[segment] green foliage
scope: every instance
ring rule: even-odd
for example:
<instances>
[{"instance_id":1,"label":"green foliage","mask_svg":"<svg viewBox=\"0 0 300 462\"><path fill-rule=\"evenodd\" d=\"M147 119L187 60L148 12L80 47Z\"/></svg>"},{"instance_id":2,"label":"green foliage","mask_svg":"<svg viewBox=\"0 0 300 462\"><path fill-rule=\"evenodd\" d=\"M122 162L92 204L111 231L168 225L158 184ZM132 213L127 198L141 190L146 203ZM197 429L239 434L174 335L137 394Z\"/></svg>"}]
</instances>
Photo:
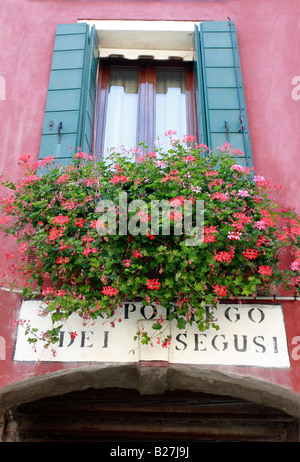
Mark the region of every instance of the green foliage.
<instances>
[{"instance_id":1,"label":"green foliage","mask_svg":"<svg viewBox=\"0 0 300 462\"><path fill-rule=\"evenodd\" d=\"M21 261L19 268L26 278L23 297L44 297L53 321L56 323L76 312L84 319L94 319L103 314L112 316L116 307L126 301L140 300L146 304L163 305L168 320L177 319L178 329L185 329L188 323L196 322L200 330L218 327L205 309L206 305L217 305L221 300L254 295L259 290L269 293L280 288L299 287L299 217L291 210L282 210L274 201L275 188L265 179L239 165L235 157L239 152L226 145L215 154L202 145L193 147L193 139L188 137L180 141L172 141L168 153L160 149L148 153L145 146L127 153L113 152L105 162L96 161L82 152L75 154L73 165L63 166L53 159L47 158L38 163L32 163L28 155L19 158L25 174L18 182L2 181L12 194L2 201L4 215L0 229L7 235L13 235L19 244ZM169 207L164 214L155 215L154 201L166 201ZM282 268L281 264L283 249L293 261L291 268ZM59 329L50 332L48 337L57 341ZM201 203L204 207L203 223L198 220ZM35 258L32 262L26 258L33 250ZM161 324L154 323L154 330L161 331ZM143 343L148 343L150 338L147 333L143 338ZM185 218L190 218L190 230L185 224ZM44 170L42 174L36 175L37 168Z\"/></svg>"}]
</instances>

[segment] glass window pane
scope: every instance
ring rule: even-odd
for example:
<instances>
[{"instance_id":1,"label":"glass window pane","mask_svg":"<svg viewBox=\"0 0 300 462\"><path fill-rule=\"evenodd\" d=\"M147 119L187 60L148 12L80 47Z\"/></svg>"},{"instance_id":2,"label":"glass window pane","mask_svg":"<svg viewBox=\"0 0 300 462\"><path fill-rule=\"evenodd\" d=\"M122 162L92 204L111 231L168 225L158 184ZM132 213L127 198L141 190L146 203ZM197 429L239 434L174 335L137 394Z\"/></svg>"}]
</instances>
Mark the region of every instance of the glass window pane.
<instances>
[{"instance_id":1,"label":"glass window pane","mask_svg":"<svg viewBox=\"0 0 300 462\"><path fill-rule=\"evenodd\" d=\"M111 148L118 148L123 145L125 149L133 148L136 144L137 111L138 95L138 70L134 69L111 68L109 82L105 131L104 146L104 158L107 153L107 150Z\"/></svg>"},{"instance_id":2,"label":"glass window pane","mask_svg":"<svg viewBox=\"0 0 300 462\"><path fill-rule=\"evenodd\" d=\"M177 136L181 138L187 134L186 105L186 97L185 74L184 69L180 70L171 69L161 70L158 69L156 75L156 138L159 137L159 140L164 143L165 141L164 133L170 130L177 130Z\"/></svg>"}]
</instances>

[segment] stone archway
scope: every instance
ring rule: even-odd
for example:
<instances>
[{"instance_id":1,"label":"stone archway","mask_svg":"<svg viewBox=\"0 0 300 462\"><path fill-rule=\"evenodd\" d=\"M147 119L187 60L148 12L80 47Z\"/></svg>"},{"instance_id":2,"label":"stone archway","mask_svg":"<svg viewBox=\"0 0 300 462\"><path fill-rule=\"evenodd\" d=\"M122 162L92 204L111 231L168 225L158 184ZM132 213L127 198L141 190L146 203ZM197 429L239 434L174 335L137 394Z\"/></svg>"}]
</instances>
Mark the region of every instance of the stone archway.
<instances>
[{"instance_id":1,"label":"stone archway","mask_svg":"<svg viewBox=\"0 0 300 462\"><path fill-rule=\"evenodd\" d=\"M196 442L204 441L275 442L297 441L299 430L296 419L278 410L241 399L226 396L181 390L167 391L159 395L141 395L136 389L110 388L90 389L39 400L19 406L14 411L15 426L18 425L19 440L23 442L83 442L130 443L153 442L166 444L177 441Z\"/></svg>"},{"instance_id":2,"label":"stone archway","mask_svg":"<svg viewBox=\"0 0 300 462\"><path fill-rule=\"evenodd\" d=\"M245 399L249 401L278 409L294 417L300 418L300 395L282 386L251 377L212 369L185 365L175 365L166 363L143 362L131 364L106 363L99 365L91 365L48 373L16 382L0 389L0 411L39 399L91 388L103 388L114 387L137 390L142 394L159 394L176 389L222 395Z\"/></svg>"},{"instance_id":3,"label":"stone archway","mask_svg":"<svg viewBox=\"0 0 300 462\"><path fill-rule=\"evenodd\" d=\"M64 402L71 399L74 393L86 402L90 394L98 393L98 399L103 399L103 393L110 389L112 397L123 396L126 402L134 396L135 405L142 400L150 404L171 399L174 410L177 405L174 401L174 397L181 396L183 408L178 409L178 416L184 414L192 395L198 406L209 399L210 405L214 404L217 413L214 418L216 422L221 411L216 407L216 403L222 401L223 405L237 407L239 413L250 407L254 411L256 424L260 414L262 427L267 414L276 415L277 427L279 422L283 429L282 434L269 426L264 434L266 438L299 440L299 415L300 403L299 396L286 388L246 376L205 368L177 365L148 363L132 364L109 364L80 367L46 374L30 378L0 389L0 410L14 409L14 415L20 416L25 409L37 409L41 406L48 406L60 400ZM247 433L244 422L242 434L243 438L251 438L254 423L249 421L251 431ZM163 432L167 435L174 435L174 431L168 430L167 415L159 418L166 422ZM226 438L236 438L240 431L233 426L232 431ZM232 419L223 416L227 429L232 427ZM120 410L114 408L115 415L120 417ZM204 434L196 433L194 438L202 438ZM205 437L216 439L213 429L212 435ZM130 430L126 429L125 434L130 436ZM237 411L230 410L231 416ZM251 420L248 413L246 419ZM57 414L57 422L61 418ZM187 430L186 435L191 434Z\"/></svg>"}]
</instances>

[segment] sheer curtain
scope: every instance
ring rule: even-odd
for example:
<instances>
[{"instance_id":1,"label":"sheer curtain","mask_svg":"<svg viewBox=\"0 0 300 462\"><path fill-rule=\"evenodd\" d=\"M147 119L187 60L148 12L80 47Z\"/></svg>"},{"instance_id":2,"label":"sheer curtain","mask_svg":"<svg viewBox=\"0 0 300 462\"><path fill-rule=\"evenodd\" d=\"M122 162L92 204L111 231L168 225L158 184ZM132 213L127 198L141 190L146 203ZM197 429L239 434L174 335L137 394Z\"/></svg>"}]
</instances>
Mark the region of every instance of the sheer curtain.
<instances>
[{"instance_id":1,"label":"sheer curtain","mask_svg":"<svg viewBox=\"0 0 300 462\"><path fill-rule=\"evenodd\" d=\"M139 111L154 111L148 101L143 101L138 109L139 72L139 68L133 68L111 67L108 88L103 156L106 157L109 149L123 147L127 150L136 146L137 140L137 133L138 117ZM149 125L155 114L155 137L160 140L167 149L169 140L165 138L164 133L170 130L176 130L178 138L181 138L187 134L185 70L151 67L154 78L156 72L156 93L154 94L152 89L152 94L155 99L155 113L145 114L145 119ZM148 94L148 99L152 96Z\"/></svg>"},{"instance_id":2,"label":"sheer curtain","mask_svg":"<svg viewBox=\"0 0 300 462\"><path fill-rule=\"evenodd\" d=\"M176 130L177 134L177 137L181 138L187 134L186 105L186 97L185 74L185 70L161 70L157 69L156 76L156 135L163 144L168 148L168 139L167 141L163 134L170 130Z\"/></svg>"},{"instance_id":3,"label":"sheer curtain","mask_svg":"<svg viewBox=\"0 0 300 462\"><path fill-rule=\"evenodd\" d=\"M110 74L107 105L106 122L104 145L104 158L110 148L119 148L122 146L126 149L133 148L136 144L137 111L138 103L138 69L115 69L111 68Z\"/></svg>"}]
</instances>

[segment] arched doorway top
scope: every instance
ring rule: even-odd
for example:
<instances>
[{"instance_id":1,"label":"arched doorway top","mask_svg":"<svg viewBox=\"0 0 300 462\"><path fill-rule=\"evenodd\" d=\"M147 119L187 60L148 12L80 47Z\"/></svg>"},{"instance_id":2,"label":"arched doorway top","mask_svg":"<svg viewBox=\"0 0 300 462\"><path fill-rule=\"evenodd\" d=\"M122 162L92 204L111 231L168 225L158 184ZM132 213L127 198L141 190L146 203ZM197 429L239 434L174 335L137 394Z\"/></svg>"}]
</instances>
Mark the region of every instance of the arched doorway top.
<instances>
[{"instance_id":1,"label":"arched doorway top","mask_svg":"<svg viewBox=\"0 0 300 462\"><path fill-rule=\"evenodd\" d=\"M195 366L147 363L122 364L116 363L106 363L99 365L92 365L53 372L22 380L0 389L0 411L39 399L91 388L107 388L111 387L137 389L141 394L161 394L166 391L183 390L229 396L243 399L278 409L289 415L300 418L300 395L283 386L251 377L234 373L206 368L200 368Z\"/></svg>"}]
</instances>

